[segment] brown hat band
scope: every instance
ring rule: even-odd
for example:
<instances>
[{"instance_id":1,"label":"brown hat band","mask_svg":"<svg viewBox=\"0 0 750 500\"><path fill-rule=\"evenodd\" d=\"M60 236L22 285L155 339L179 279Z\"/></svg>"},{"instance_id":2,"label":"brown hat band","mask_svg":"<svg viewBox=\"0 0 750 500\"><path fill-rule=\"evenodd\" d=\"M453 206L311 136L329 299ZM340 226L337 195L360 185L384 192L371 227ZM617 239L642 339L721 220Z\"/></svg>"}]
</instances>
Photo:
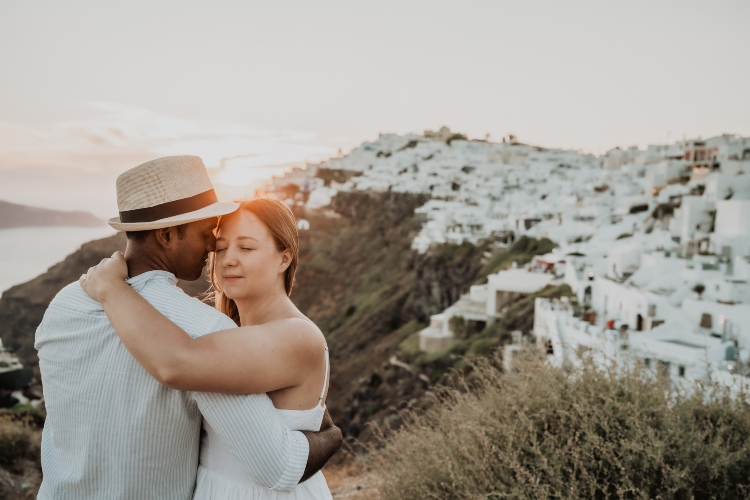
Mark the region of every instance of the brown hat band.
<instances>
[{"instance_id":1,"label":"brown hat band","mask_svg":"<svg viewBox=\"0 0 750 500\"><path fill-rule=\"evenodd\" d=\"M187 198L177 200L149 207L119 212L120 220L121 223L136 223L151 222L196 211L218 202L218 199L213 188L197 195Z\"/></svg>"}]
</instances>

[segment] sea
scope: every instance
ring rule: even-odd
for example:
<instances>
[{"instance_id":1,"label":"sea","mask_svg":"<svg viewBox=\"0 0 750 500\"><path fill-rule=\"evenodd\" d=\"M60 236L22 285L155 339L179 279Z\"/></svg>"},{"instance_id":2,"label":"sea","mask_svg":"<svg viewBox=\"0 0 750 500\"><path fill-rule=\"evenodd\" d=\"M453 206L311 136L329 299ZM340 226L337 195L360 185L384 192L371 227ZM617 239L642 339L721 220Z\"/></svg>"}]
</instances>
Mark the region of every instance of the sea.
<instances>
[{"instance_id":1,"label":"sea","mask_svg":"<svg viewBox=\"0 0 750 500\"><path fill-rule=\"evenodd\" d=\"M0 293L17 284L23 283L36 277L78 249L83 243L113 235L115 231L106 225L100 227L31 227L0 229Z\"/></svg>"}]
</instances>

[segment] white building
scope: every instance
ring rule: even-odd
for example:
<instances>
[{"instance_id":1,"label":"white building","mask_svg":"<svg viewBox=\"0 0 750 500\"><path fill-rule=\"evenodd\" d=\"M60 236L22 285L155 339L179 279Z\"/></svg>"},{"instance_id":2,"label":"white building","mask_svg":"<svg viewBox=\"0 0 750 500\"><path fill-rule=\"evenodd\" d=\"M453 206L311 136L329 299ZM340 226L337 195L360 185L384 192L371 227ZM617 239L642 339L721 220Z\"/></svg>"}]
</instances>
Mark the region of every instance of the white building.
<instances>
[{"instance_id":1,"label":"white building","mask_svg":"<svg viewBox=\"0 0 750 500\"><path fill-rule=\"evenodd\" d=\"M715 230L711 237L715 253L733 258L750 256L750 199L738 200L731 200L716 201L716 217Z\"/></svg>"},{"instance_id":2,"label":"white building","mask_svg":"<svg viewBox=\"0 0 750 500\"><path fill-rule=\"evenodd\" d=\"M455 303L441 313L430 317L430 325L419 333L420 343L420 349L429 353L439 352L450 346L455 339L458 332L453 331L450 326L450 320L455 316L460 316L465 321L470 332L478 333L488 324L494 322L502 313L505 306L521 297L540 291L555 279L555 275L549 272L540 272L531 265L524 268L515 268L488 275L488 284L472 286L469 293L464 295Z\"/></svg>"}]
</instances>

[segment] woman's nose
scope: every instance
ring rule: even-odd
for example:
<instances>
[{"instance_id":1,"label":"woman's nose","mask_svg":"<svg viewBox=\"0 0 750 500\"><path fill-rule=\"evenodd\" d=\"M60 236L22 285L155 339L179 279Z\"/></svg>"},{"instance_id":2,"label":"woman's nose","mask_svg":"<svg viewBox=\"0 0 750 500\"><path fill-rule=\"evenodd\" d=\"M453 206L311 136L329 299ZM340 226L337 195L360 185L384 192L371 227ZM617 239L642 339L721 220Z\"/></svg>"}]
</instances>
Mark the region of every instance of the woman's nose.
<instances>
[{"instance_id":1,"label":"woman's nose","mask_svg":"<svg viewBox=\"0 0 750 500\"><path fill-rule=\"evenodd\" d=\"M222 260L222 265L231 267L236 266L238 262L235 253L228 249L224 253L224 257Z\"/></svg>"}]
</instances>

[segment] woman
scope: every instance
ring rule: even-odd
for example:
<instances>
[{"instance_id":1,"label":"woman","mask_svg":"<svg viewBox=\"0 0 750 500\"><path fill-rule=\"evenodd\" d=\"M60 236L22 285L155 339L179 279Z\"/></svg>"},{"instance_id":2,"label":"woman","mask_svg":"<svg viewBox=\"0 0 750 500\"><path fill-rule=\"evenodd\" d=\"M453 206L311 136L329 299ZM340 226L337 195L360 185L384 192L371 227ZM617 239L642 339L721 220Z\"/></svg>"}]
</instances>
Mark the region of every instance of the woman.
<instances>
[{"instance_id":1,"label":"woman","mask_svg":"<svg viewBox=\"0 0 750 500\"><path fill-rule=\"evenodd\" d=\"M127 268L121 254L90 269L80 282L87 294L100 302L122 342L144 368L162 384L177 390L246 394L266 392L290 430L320 430L324 413L329 371L327 345L321 331L293 305L290 299L298 263L299 242L296 221L290 209L277 198L259 198L241 202L238 211L219 219L215 252L210 259L210 279L215 291L216 308L234 319L240 327L192 339L188 334L161 314L125 283ZM320 471L287 495L251 483L212 428L205 422L195 499L258 499L275 498L304 499L331 498L325 479Z\"/></svg>"}]
</instances>

